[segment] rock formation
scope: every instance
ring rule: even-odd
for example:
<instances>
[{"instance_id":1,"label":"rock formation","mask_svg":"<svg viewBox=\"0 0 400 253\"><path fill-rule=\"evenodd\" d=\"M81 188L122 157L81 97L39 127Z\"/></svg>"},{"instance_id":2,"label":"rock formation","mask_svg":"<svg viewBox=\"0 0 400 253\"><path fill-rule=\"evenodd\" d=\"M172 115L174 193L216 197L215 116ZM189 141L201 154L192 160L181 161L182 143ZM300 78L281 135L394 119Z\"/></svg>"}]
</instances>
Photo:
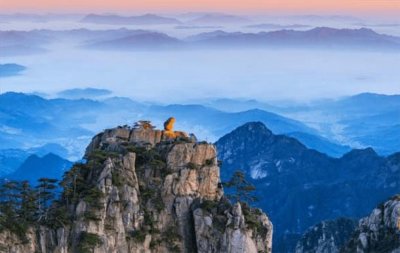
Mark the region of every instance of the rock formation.
<instances>
[{"instance_id":1,"label":"rock formation","mask_svg":"<svg viewBox=\"0 0 400 253\"><path fill-rule=\"evenodd\" d=\"M355 232L352 238L342 250L343 253L350 253L355 252L360 253L375 252L396 253L400 252L400 196L397 195L374 209L370 215L360 220Z\"/></svg>"},{"instance_id":2,"label":"rock formation","mask_svg":"<svg viewBox=\"0 0 400 253\"><path fill-rule=\"evenodd\" d=\"M29 252L53 253L92 252L96 253L161 252L220 252L243 253L271 252L272 234L272 225L267 216L258 209L251 208L244 204L233 204L224 196L220 181L220 174L215 147L211 144L194 142L194 138L183 138L181 134L171 137L169 133L174 133L171 119L163 131L155 129L148 121L139 122L135 127L119 127L106 130L93 138L86 151L84 164L77 164L65 175L62 184L65 189L55 210L55 222L48 225L33 225L27 232L24 240L6 230L0 233L0 252L24 253Z\"/></svg>"},{"instance_id":3,"label":"rock formation","mask_svg":"<svg viewBox=\"0 0 400 253\"><path fill-rule=\"evenodd\" d=\"M339 253L341 248L350 238L357 224L355 220L344 218L339 218L339 219L321 222L316 225L309 228L302 237L297 243L295 253Z\"/></svg>"}]
</instances>

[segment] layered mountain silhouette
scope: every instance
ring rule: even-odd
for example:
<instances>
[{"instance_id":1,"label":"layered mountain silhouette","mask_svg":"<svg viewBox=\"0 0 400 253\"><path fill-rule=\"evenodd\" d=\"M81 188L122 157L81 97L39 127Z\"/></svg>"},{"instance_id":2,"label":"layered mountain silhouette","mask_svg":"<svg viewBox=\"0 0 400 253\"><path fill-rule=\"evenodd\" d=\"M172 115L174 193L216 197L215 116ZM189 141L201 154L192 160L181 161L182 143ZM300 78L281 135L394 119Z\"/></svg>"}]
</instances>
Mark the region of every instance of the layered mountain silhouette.
<instances>
[{"instance_id":1,"label":"layered mountain silhouette","mask_svg":"<svg viewBox=\"0 0 400 253\"><path fill-rule=\"evenodd\" d=\"M293 116L297 112L304 113L310 115L318 114L325 115L329 115L336 122L331 122L331 126L324 130L327 136L343 138L350 137L348 141L367 147L372 146L378 153L387 155L400 150L400 138L395 137L400 135L400 95L388 95L369 93L360 94L332 101L321 101L303 108L299 107L295 107L288 109ZM318 127L323 129L327 122L322 119ZM335 128L342 128L339 132Z\"/></svg>"},{"instance_id":2,"label":"layered mountain silhouette","mask_svg":"<svg viewBox=\"0 0 400 253\"><path fill-rule=\"evenodd\" d=\"M286 242L281 239L290 234L302 234L308 227L324 220L334 219L341 217L359 218L366 215L379 203L398 192L400 176L400 152L386 157L379 156L372 148L353 150L339 158L333 158L314 150L308 148L295 139L284 135L276 135L260 122L251 122L240 127L218 140L216 145L223 164L221 172L223 180L227 180L236 169L242 169L255 185L260 199L258 203L270 216L275 225L275 246Z\"/></svg>"},{"instance_id":3,"label":"layered mountain silhouette","mask_svg":"<svg viewBox=\"0 0 400 253\"><path fill-rule=\"evenodd\" d=\"M38 179L43 178L61 179L63 174L72 167L73 163L54 154L50 153L41 157L37 155L32 155L27 158L21 165L17 170L10 174L4 177L8 180L25 180L29 181L33 185L37 184Z\"/></svg>"},{"instance_id":4,"label":"layered mountain silhouette","mask_svg":"<svg viewBox=\"0 0 400 253\"><path fill-rule=\"evenodd\" d=\"M112 91L107 89L89 88L76 88L72 89L68 89L57 93L57 96L62 98L71 99L76 99L95 98L100 98L110 96L112 93Z\"/></svg>"},{"instance_id":5,"label":"layered mountain silhouette","mask_svg":"<svg viewBox=\"0 0 400 253\"><path fill-rule=\"evenodd\" d=\"M275 29L273 30L286 29L299 29L310 28L310 25L298 24L290 24L284 25L280 24L268 23L263 23L259 24L255 24L246 26L246 28L264 29L268 29L270 30Z\"/></svg>"},{"instance_id":6,"label":"layered mountain silhouette","mask_svg":"<svg viewBox=\"0 0 400 253\"><path fill-rule=\"evenodd\" d=\"M380 34L370 29L365 28L357 29L340 29L325 27L320 27L305 31L287 30L281 30L269 32L251 33L217 31L204 33L189 37L190 41L195 41L198 45L219 46L227 46L244 47L248 46L269 47L312 47L345 48L359 48L382 49L400 49L400 40L398 37Z\"/></svg>"},{"instance_id":7,"label":"layered mountain silhouette","mask_svg":"<svg viewBox=\"0 0 400 253\"><path fill-rule=\"evenodd\" d=\"M131 16L109 15L105 15L89 14L82 19L81 22L88 23L102 24L119 25L148 25L171 24L180 24L181 22L174 18L163 17L158 15L152 14L148 14L137 16Z\"/></svg>"},{"instance_id":8,"label":"layered mountain silhouette","mask_svg":"<svg viewBox=\"0 0 400 253\"><path fill-rule=\"evenodd\" d=\"M161 126L163 122L157 119L167 118L173 115L179 119L180 128L186 130L196 129L200 137L213 141L247 122L258 121L263 122L275 133L291 136L301 141L306 147L314 149L334 157L339 157L351 149L329 138L333 136L328 128L322 137L320 132L299 121L282 115L291 115L296 112L291 109L284 109L255 101L221 100L201 103L208 106L192 104L158 105L134 101L128 98L118 97L93 98L92 90L72 90L58 95L71 98L47 99L39 96L20 93L5 93L0 95L0 112L4 115L0 119L1 124L0 149L26 149L32 147L42 146L47 143L56 143L65 147L68 151L68 159L77 160L82 156L83 149L79 148L86 144L94 133L113 124L130 124L134 121L145 117L151 120L157 125ZM390 154L400 149L399 139L400 133L396 125L400 125L395 119L398 114L396 98L370 94L371 97L380 96L380 101L370 102L377 108L373 116L367 119L368 110L373 113L373 108L358 106L358 102L353 104L338 101L334 103L318 104L311 107L295 107L301 113L308 112L312 113L316 110L322 110L323 114L335 115L339 119L344 118L337 123L349 126L343 129L345 137L356 139L368 146L376 147L379 154ZM225 110L235 104L233 111ZM95 94L106 92L94 90ZM348 110L342 110L346 103ZM249 109L258 107L266 109ZM357 107L361 109L356 114ZM350 97L345 101L354 99ZM344 103L341 107L338 103Z\"/></svg>"},{"instance_id":9,"label":"layered mountain silhouette","mask_svg":"<svg viewBox=\"0 0 400 253\"><path fill-rule=\"evenodd\" d=\"M119 49L117 50L134 49L138 50L141 49L164 49L181 48L184 44L179 40L162 33L154 32L146 32L139 34L132 35L125 37L92 43L85 46L86 48L95 49Z\"/></svg>"},{"instance_id":10,"label":"layered mountain silhouette","mask_svg":"<svg viewBox=\"0 0 400 253\"><path fill-rule=\"evenodd\" d=\"M43 46L49 43L51 39L50 38L35 31L0 31L0 56L6 56L23 55L30 54L43 53L47 51Z\"/></svg>"},{"instance_id":11,"label":"layered mountain silhouette","mask_svg":"<svg viewBox=\"0 0 400 253\"><path fill-rule=\"evenodd\" d=\"M4 176L10 174L14 172L23 164L26 159L32 155L36 155L42 157L49 153L52 153L58 156L63 157L68 157L68 151L63 147L57 144L49 143L43 146L26 149L18 149L14 148L6 149L0 149L0 176ZM5 143L9 143L6 140Z\"/></svg>"},{"instance_id":12,"label":"layered mountain silhouette","mask_svg":"<svg viewBox=\"0 0 400 253\"><path fill-rule=\"evenodd\" d=\"M161 49L166 50L175 49L190 50L206 48L290 48L313 49L317 48L340 49L385 50L400 50L400 37L379 34L368 28L352 29L340 29L325 27L319 27L310 30L300 31L288 29L266 32L253 33L235 32L228 32L221 30L197 34L183 39L173 37L161 32L146 30L133 30L124 28L108 30L94 30L84 29L62 30L0 31L0 41L1 55L16 55L46 52L48 44L55 42L65 41L74 43L77 47L88 49L137 50L152 50Z\"/></svg>"},{"instance_id":13,"label":"layered mountain silhouette","mask_svg":"<svg viewBox=\"0 0 400 253\"><path fill-rule=\"evenodd\" d=\"M249 121L260 120L271 126L274 131L279 133L298 132L312 133L316 131L299 122L276 114L261 110L252 110L235 113L226 112L199 105L172 105L160 106L136 102L127 98L109 98L102 100L80 99L47 99L34 95L19 93L5 93L0 96L0 111L4 117L0 117L1 129L0 127L1 138L0 149L24 149L31 146L43 145L47 143L57 143L67 148L69 152L69 157L75 157L71 160L78 160L83 154L82 146L86 144L95 131L117 124L132 124L132 121L140 120L144 116L160 126L164 123L158 120L174 115L177 119L181 119L180 126L183 130L196 128L201 136L215 139L220 136ZM196 116L203 115L203 117Z\"/></svg>"}]
</instances>

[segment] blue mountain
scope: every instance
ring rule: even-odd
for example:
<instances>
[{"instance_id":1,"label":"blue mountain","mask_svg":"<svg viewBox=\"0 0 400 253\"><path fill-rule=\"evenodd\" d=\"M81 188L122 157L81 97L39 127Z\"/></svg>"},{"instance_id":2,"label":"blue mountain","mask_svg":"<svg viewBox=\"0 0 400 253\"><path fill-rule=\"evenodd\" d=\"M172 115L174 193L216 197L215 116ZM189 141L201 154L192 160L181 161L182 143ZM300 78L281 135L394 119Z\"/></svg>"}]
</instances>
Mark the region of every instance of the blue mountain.
<instances>
[{"instance_id":1,"label":"blue mountain","mask_svg":"<svg viewBox=\"0 0 400 253\"><path fill-rule=\"evenodd\" d=\"M198 46L207 47L229 48L232 47L273 47L271 48L280 47L327 48L334 48L341 49L345 48L358 49L400 50L400 37L392 36L377 33L370 29L365 28L355 29L339 29L327 27L318 27L306 31L286 30L287 29L268 32L250 33L217 31L198 34L187 38L187 40Z\"/></svg>"},{"instance_id":2,"label":"blue mountain","mask_svg":"<svg viewBox=\"0 0 400 253\"><path fill-rule=\"evenodd\" d=\"M50 153L42 157L36 155L32 155L27 158L21 165L17 170L10 174L4 177L8 180L27 180L33 185L37 184L38 179L46 177L46 178L61 179L64 172L68 170L72 167L73 163L58 156L54 154Z\"/></svg>"},{"instance_id":3,"label":"blue mountain","mask_svg":"<svg viewBox=\"0 0 400 253\"><path fill-rule=\"evenodd\" d=\"M243 124L253 121L259 121L267 125L274 133L283 134L297 138L307 147L338 158L349 150L349 144L343 144L337 140L333 139L329 129L316 130L299 121L281 115L287 114L291 115L297 113L290 108L282 108L255 101L243 101L229 111L230 106L238 100L214 100L202 103L208 106L195 104L156 105L149 103L143 103L134 101L128 98L114 97L96 100L90 99L47 99L34 95L29 95L21 93L5 93L0 95L0 122L2 126L0 130L0 149L28 149L32 147L42 146L48 143L54 143L64 146L68 151L68 157L74 160L80 159L83 153L82 147L86 146L94 133L108 127L115 125L133 124L136 120L147 119L152 120L155 125L162 127L163 120L173 116L177 118L177 129L199 133L199 138L213 141ZM359 103L339 102L327 102L306 107L295 107L300 113L312 113L316 110L322 110L327 115L337 115L340 124L347 126L343 129L343 134L351 140L375 148L378 153L387 155L400 149L399 127L400 123L400 111L397 106L397 96L380 99L370 103L375 104L378 109L373 110L365 106L358 106ZM86 90L76 90L82 95ZM250 109L258 106L265 109ZM321 137L319 130L323 133L325 137Z\"/></svg>"},{"instance_id":4,"label":"blue mountain","mask_svg":"<svg viewBox=\"0 0 400 253\"><path fill-rule=\"evenodd\" d=\"M5 93L0 96L0 111L3 115L0 119L2 127L0 131L4 140L0 145L0 149L7 149L12 148L23 149L27 146L37 146L49 143L56 143L66 147L70 153L68 157L73 156L77 161L83 153L82 147L86 146L94 132L98 131L116 124L122 125L129 124L144 118L154 120L157 125L162 126L160 119L166 119L172 116L178 118L177 128L188 131L193 131L193 127L201 134L200 138L206 138L210 140L214 140L237 127L249 121L259 120L271 126L274 131L280 133L301 132L309 134L317 134L315 130L297 121L266 111L256 109L239 112L226 112L200 105L169 105L163 106L139 103L126 98L108 98L104 100L76 99L45 99L38 96L19 93Z\"/></svg>"},{"instance_id":5,"label":"blue mountain","mask_svg":"<svg viewBox=\"0 0 400 253\"><path fill-rule=\"evenodd\" d=\"M72 99L84 99L97 98L111 95L112 91L106 89L90 88L77 88L73 89L68 89L57 93L57 96L61 98Z\"/></svg>"},{"instance_id":6,"label":"blue mountain","mask_svg":"<svg viewBox=\"0 0 400 253\"><path fill-rule=\"evenodd\" d=\"M257 204L270 216L274 226L275 248L290 243L287 239L294 238L287 235L300 235L309 227L324 220L331 220L340 217L359 218L366 215L377 205L389 197L398 193L400 178L400 152L386 157L379 156L372 148L353 150L338 158L334 158L315 150L310 149L294 138L283 135L276 135L261 122L251 122L243 125L218 140L216 144L222 164L221 175L223 180L228 180L236 169L241 169L256 187L257 194L260 200Z\"/></svg>"}]
</instances>

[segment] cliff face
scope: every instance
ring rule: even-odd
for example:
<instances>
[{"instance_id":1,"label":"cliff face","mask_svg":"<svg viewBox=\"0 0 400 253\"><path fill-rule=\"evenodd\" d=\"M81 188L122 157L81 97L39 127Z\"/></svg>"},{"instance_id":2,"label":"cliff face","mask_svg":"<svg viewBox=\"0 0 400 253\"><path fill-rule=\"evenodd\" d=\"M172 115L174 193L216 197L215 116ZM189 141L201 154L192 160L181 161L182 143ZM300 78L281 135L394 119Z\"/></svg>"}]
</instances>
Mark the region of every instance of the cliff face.
<instances>
[{"instance_id":1,"label":"cliff face","mask_svg":"<svg viewBox=\"0 0 400 253\"><path fill-rule=\"evenodd\" d=\"M341 252L346 253L355 252L359 253L374 252L384 252L393 253L400 252L400 196L397 195L374 209L370 215L360 220L355 232L351 239L343 249Z\"/></svg>"},{"instance_id":2,"label":"cliff face","mask_svg":"<svg viewBox=\"0 0 400 253\"><path fill-rule=\"evenodd\" d=\"M350 238L357 224L355 220L344 218L339 218L339 219L328 221L323 221L316 225L309 228L297 243L295 251L297 253L339 253L341 248Z\"/></svg>"},{"instance_id":3,"label":"cliff face","mask_svg":"<svg viewBox=\"0 0 400 253\"><path fill-rule=\"evenodd\" d=\"M195 142L195 138L170 139L164 135L164 131L156 130L146 125L141 125L135 128L121 127L108 130L94 137L86 152L87 163L75 165L64 177L64 191L61 198L60 210L64 210L68 218L64 220L57 219L53 226L33 226L28 232L26 241L22 241L16 236L6 231L0 233L0 251L17 253L28 252L55 252L59 253L82 252L108 253L143 252L271 252L272 232L272 225L267 216L258 209L252 209L246 205L232 204L224 197L220 181L220 175L215 147L211 144Z\"/></svg>"}]
</instances>

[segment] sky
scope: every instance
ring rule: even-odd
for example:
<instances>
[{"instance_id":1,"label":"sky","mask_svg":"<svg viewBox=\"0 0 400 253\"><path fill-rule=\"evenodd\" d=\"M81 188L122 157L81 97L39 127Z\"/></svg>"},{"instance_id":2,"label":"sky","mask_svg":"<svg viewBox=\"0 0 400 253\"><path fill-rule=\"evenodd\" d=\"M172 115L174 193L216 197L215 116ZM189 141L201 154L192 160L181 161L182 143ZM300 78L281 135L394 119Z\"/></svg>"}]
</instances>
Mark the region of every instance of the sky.
<instances>
[{"instance_id":1,"label":"sky","mask_svg":"<svg viewBox=\"0 0 400 253\"><path fill-rule=\"evenodd\" d=\"M12 0L0 0L0 12L9 11L15 12L24 11L121 11L217 11L249 12L311 12L328 13L332 12L349 13L385 13L398 14L400 10L400 0L249 0L243 1L233 0L203 0L199 1L177 0L116 0L112 1L106 0L63 0L59 1L51 0Z\"/></svg>"}]
</instances>

